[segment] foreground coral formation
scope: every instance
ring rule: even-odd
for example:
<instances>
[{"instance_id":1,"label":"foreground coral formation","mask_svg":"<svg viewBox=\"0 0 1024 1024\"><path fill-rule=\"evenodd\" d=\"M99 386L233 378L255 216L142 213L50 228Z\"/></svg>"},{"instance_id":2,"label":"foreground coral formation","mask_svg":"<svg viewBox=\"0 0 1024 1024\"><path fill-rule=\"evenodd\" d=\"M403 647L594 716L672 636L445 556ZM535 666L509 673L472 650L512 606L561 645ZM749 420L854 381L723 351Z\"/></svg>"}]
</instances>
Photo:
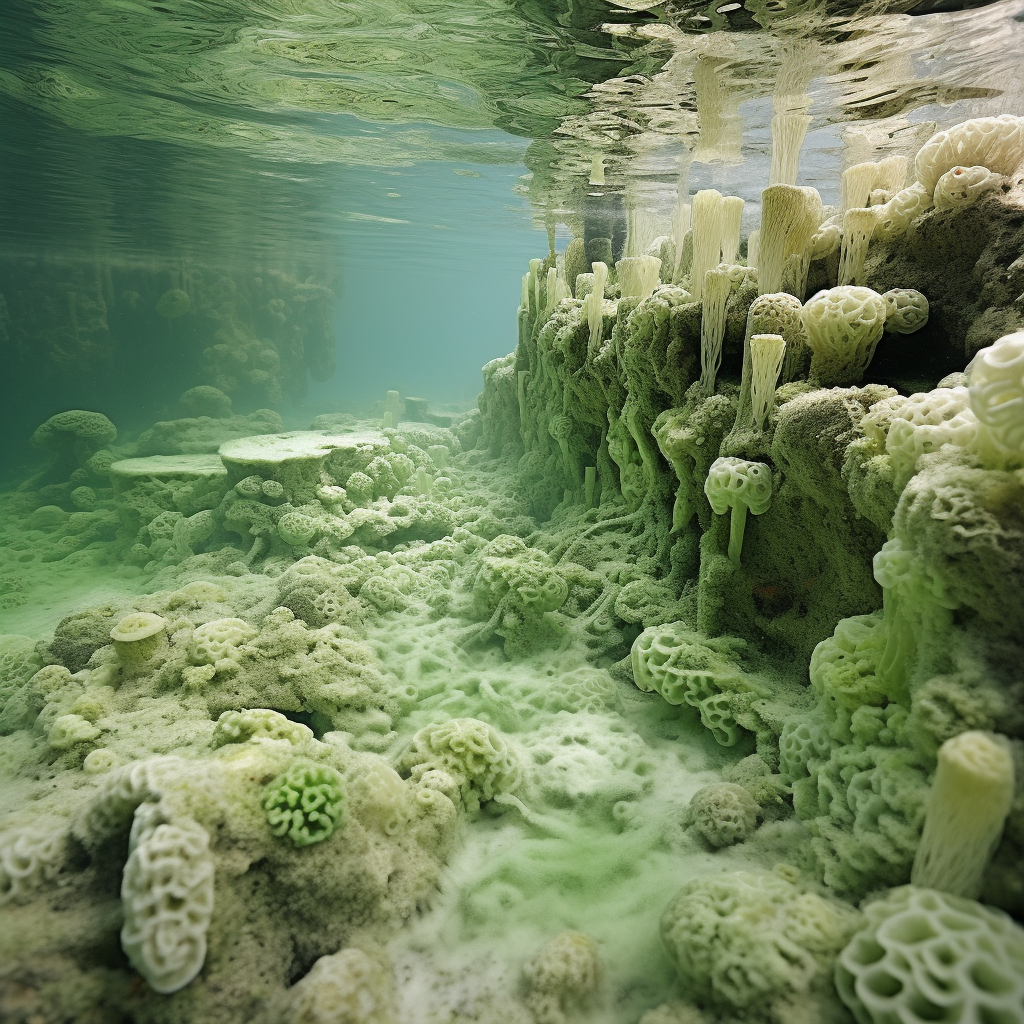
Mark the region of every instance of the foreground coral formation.
<instances>
[{"instance_id":1,"label":"foreground coral formation","mask_svg":"<svg viewBox=\"0 0 1024 1024\"><path fill-rule=\"evenodd\" d=\"M1024 731L1022 567L1024 563L1024 343L1021 263L1004 260L1010 286L981 327L961 331L962 296L912 272L924 238L954 238L980 215L995 237L1021 223L1022 121L1010 117L951 128L921 150L912 185L831 225L812 191L774 184L766 200L759 263L740 255L721 196L696 196L693 232L611 266L582 259L582 238L525 278L517 352L486 365L479 410L448 427L405 419L390 395L383 425L322 416L306 430L242 429L220 394L199 386L182 402L195 414L123 440L103 415L71 410L50 418L36 433L48 465L5 500L5 599L11 615L28 614L41 568L54 580L102 571L114 582L106 602L74 607L43 639L13 632L0 638L0 751L5 779L0 824L0 1005L6 1020L60 1022L513 1022L755 1022L1024 1021L1023 977ZM910 336L928 326L938 372L925 388L893 387L915 370ZM161 297L165 317L186 316L185 293ZM977 265L1006 257L1005 246L989 246Z\"/></svg>"}]
</instances>

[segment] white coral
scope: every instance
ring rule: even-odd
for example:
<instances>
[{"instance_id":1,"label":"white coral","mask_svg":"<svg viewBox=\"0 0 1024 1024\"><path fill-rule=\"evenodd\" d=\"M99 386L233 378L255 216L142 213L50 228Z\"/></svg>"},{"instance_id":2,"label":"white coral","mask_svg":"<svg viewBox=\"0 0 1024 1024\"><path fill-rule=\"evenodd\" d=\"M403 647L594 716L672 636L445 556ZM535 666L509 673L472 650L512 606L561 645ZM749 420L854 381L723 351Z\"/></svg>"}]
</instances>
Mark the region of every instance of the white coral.
<instances>
[{"instance_id":1,"label":"white coral","mask_svg":"<svg viewBox=\"0 0 1024 1024\"><path fill-rule=\"evenodd\" d=\"M131 963L157 993L172 993L186 986L201 970L206 956L206 933L212 916L214 897L214 871L206 829L187 819L176 824L162 823L152 828L133 828L132 847L125 867L121 890L125 917L121 933L121 944Z\"/></svg>"},{"instance_id":2,"label":"white coral","mask_svg":"<svg viewBox=\"0 0 1024 1024\"><path fill-rule=\"evenodd\" d=\"M970 407L967 387L937 388L929 392L915 394L906 399L894 415L889 426L885 444L894 472L894 487L901 492L915 472L918 459L923 454L937 450L947 443L964 448L973 445L978 429L978 421Z\"/></svg>"},{"instance_id":3,"label":"white coral","mask_svg":"<svg viewBox=\"0 0 1024 1024\"><path fill-rule=\"evenodd\" d=\"M1002 175L993 172L983 166L971 166L967 167L958 165L945 172L937 181L933 195L934 204L937 210L952 209L967 205L986 192L1000 189L1004 179Z\"/></svg>"},{"instance_id":4,"label":"white coral","mask_svg":"<svg viewBox=\"0 0 1024 1024\"><path fill-rule=\"evenodd\" d=\"M990 346L979 351L967 369L970 405L979 422L979 441L983 458L995 468L1020 463L1024 455L1024 330L1003 337Z\"/></svg>"},{"instance_id":5,"label":"white coral","mask_svg":"<svg viewBox=\"0 0 1024 1024\"><path fill-rule=\"evenodd\" d=\"M883 334L886 315L886 303L880 294L868 288L852 286L842 286L818 293L803 306L802 316L808 344L812 352L811 379L820 386L850 385L859 383Z\"/></svg>"}]
</instances>

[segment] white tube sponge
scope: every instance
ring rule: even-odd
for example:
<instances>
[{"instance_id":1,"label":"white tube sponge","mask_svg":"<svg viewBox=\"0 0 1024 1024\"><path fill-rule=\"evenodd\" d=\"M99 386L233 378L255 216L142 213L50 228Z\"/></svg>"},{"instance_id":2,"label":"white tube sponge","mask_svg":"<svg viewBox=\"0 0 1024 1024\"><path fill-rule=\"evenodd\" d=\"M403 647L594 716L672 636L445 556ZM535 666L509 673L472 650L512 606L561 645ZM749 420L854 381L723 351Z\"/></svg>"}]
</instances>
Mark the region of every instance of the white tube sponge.
<instances>
[{"instance_id":1,"label":"white tube sponge","mask_svg":"<svg viewBox=\"0 0 1024 1024\"><path fill-rule=\"evenodd\" d=\"M769 184L795 184L798 170L801 149L811 120L811 116L801 112L776 113L771 120L771 152Z\"/></svg>"},{"instance_id":2,"label":"white tube sponge","mask_svg":"<svg viewBox=\"0 0 1024 1024\"><path fill-rule=\"evenodd\" d=\"M1001 468L1020 465L1024 460L1024 330L1003 337L990 346L980 350L967 368L970 405L979 422L978 441L983 461L989 468Z\"/></svg>"},{"instance_id":3,"label":"white tube sponge","mask_svg":"<svg viewBox=\"0 0 1024 1024\"><path fill-rule=\"evenodd\" d=\"M755 430L762 430L767 413L774 400L778 377L781 369L786 346L783 337L773 334L761 334L750 337L750 348L752 367L752 413Z\"/></svg>"},{"instance_id":4,"label":"white tube sponge","mask_svg":"<svg viewBox=\"0 0 1024 1024\"><path fill-rule=\"evenodd\" d=\"M802 307L802 317L812 355L810 373L811 381L821 387L850 386L859 383L883 334L886 314L886 304L881 295L871 289L852 286L843 286L818 293Z\"/></svg>"},{"instance_id":5,"label":"white tube sponge","mask_svg":"<svg viewBox=\"0 0 1024 1024\"><path fill-rule=\"evenodd\" d=\"M747 510L758 516L767 510L772 501L772 486L771 469L767 464L747 461L734 457L719 457L711 466L704 485L704 491L715 514L723 514L731 507L730 535L728 552L730 561L739 568Z\"/></svg>"},{"instance_id":6,"label":"white tube sponge","mask_svg":"<svg viewBox=\"0 0 1024 1024\"><path fill-rule=\"evenodd\" d=\"M697 192L693 199L692 207L693 235L693 254L689 289L695 300L702 298L705 274L719 264L721 257L721 247L723 216L723 196L717 190L709 189Z\"/></svg>"},{"instance_id":7,"label":"white tube sponge","mask_svg":"<svg viewBox=\"0 0 1024 1024\"><path fill-rule=\"evenodd\" d=\"M956 166L982 165L992 172L1001 175L1011 175L1024 160L1024 117L1006 114L995 117L984 117L968 120L936 134L919 150L915 163L917 181L931 193L942 175Z\"/></svg>"},{"instance_id":8,"label":"white tube sponge","mask_svg":"<svg viewBox=\"0 0 1024 1024\"><path fill-rule=\"evenodd\" d=\"M980 895L984 871L999 841L1012 802L1014 785L1013 759L1007 741L996 735L979 731L968 731L948 740L939 748L937 769L927 802L924 829L911 874L912 884L974 899Z\"/></svg>"},{"instance_id":9,"label":"white tube sponge","mask_svg":"<svg viewBox=\"0 0 1024 1024\"><path fill-rule=\"evenodd\" d=\"M616 268L621 297L634 296L642 299L651 295L654 289L659 283L661 259L650 255L641 255L623 258L616 263Z\"/></svg>"},{"instance_id":10,"label":"white tube sponge","mask_svg":"<svg viewBox=\"0 0 1024 1024\"><path fill-rule=\"evenodd\" d=\"M718 370L720 366L726 325L726 307L732 284L728 267L722 266L705 273L702 304L701 335L701 370L700 383L707 394L713 393Z\"/></svg>"},{"instance_id":11,"label":"white tube sponge","mask_svg":"<svg viewBox=\"0 0 1024 1024\"><path fill-rule=\"evenodd\" d=\"M603 306L605 286L608 279L608 266L602 262L596 262L592 264L593 270L593 286L585 301L585 306L590 334L590 350L595 350L602 337L603 321Z\"/></svg>"},{"instance_id":12,"label":"white tube sponge","mask_svg":"<svg viewBox=\"0 0 1024 1024\"><path fill-rule=\"evenodd\" d=\"M879 175L880 165L872 161L852 165L842 172L840 187L840 211L844 214L850 210L867 206L870 193L875 188Z\"/></svg>"},{"instance_id":13,"label":"white tube sponge","mask_svg":"<svg viewBox=\"0 0 1024 1024\"><path fill-rule=\"evenodd\" d=\"M721 206L722 228L721 240L722 262L726 264L734 264L739 249L742 213L745 204L742 198L734 196L724 196Z\"/></svg>"},{"instance_id":14,"label":"white tube sponge","mask_svg":"<svg viewBox=\"0 0 1024 1024\"><path fill-rule=\"evenodd\" d=\"M854 208L845 212L843 220L841 251L838 278L838 285L859 285L863 283L863 270L869 243L877 224L877 213L875 208Z\"/></svg>"},{"instance_id":15,"label":"white tube sponge","mask_svg":"<svg viewBox=\"0 0 1024 1024\"><path fill-rule=\"evenodd\" d=\"M125 867L121 892L124 909L124 924L121 931L121 944L131 963L156 992L167 994L178 991L194 979L203 966L206 953L206 933L212 916L214 897L214 866L208 850L209 836L201 826L187 819L177 824L162 823L151 829L133 830L131 852Z\"/></svg>"},{"instance_id":16,"label":"white tube sponge","mask_svg":"<svg viewBox=\"0 0 1024 1024\"><path fill-rule=\"evenodd\" d=\"M760 294L782 291L784 271L789 257L808 258L811 240L822 220L823 210L820 197L816 189L781 184L770 186L762 192L762 216L759 240L758 265L758 285Z\"/></svg>"}]
</instances>

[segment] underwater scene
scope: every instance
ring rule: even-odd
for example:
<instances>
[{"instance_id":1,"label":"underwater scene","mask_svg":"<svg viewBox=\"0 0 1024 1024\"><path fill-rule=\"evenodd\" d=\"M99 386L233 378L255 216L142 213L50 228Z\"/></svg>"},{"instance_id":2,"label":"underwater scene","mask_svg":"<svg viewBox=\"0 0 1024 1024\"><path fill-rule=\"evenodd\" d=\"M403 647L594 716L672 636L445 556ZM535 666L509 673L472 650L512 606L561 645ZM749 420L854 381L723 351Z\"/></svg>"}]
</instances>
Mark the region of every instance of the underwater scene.
<instances>
[{"instance_id":1,"label":"underwater scene","mask_svg":"<svg viewBox=\"0 0 1024 1024\"><path fill-rule=\"evenodd\" d=\"M0 12L0 947L0 1023L21 1024L1024 1024L1024 0L6 0Z\"/></svg>"}]
</instances>

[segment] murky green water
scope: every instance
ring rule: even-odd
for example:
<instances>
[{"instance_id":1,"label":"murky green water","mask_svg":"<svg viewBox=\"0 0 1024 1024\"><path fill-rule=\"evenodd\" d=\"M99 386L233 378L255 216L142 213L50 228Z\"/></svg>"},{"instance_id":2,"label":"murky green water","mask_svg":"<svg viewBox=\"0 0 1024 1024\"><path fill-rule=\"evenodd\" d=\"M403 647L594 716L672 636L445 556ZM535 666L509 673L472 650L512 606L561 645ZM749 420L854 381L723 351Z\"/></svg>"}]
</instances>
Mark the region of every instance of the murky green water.
<instances>
[{"instance_id":1,"label":"murky green water","mask_svg":"<svg viewBox=\"0 0 1024 1024\"><path fill-rule=\"evenodd\" d=\"M1024 711L1019 668L1024 630L1024 0L745 0L696 3L641 0L7 0L0 16L0 907L0 1021L33 1024L905 1024L922 1020L1024 1022Z\"/></svg>"}]
</instances>

